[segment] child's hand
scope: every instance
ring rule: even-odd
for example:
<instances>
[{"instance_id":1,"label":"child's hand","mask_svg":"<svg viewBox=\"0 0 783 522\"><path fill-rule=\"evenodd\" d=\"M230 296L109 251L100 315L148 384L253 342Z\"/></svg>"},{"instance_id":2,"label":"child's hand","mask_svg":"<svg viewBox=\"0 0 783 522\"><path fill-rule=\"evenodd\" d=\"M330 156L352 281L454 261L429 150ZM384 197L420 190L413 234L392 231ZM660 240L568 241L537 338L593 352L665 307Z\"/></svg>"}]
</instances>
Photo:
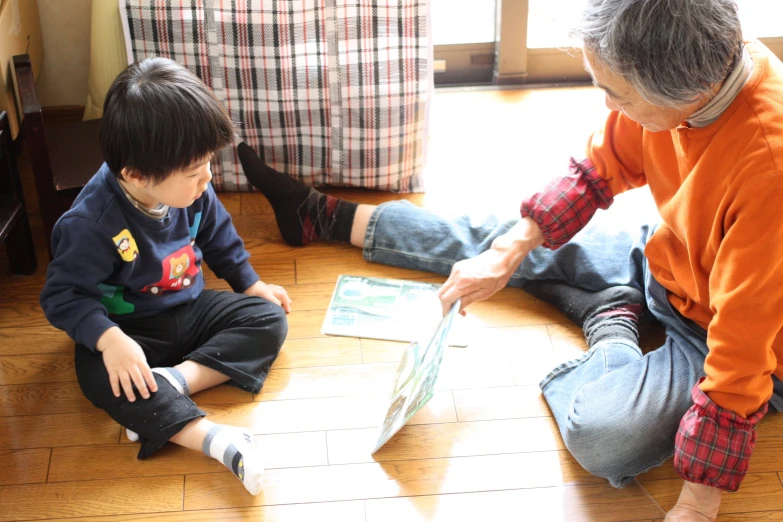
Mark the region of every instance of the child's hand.
<instances>
[{"instance_id":1,"label":"child's hand","mask_svg":"<svg viewBox=\"0 0 783 522\"><path fill-rule=\"evenodd\" d=\"M268 284L258 281L242 293L263 298L282 307L287 313L291 313L291 306L292 302L285 289L277 285Z\"/></svg>"},{"instance_id":2,"label":"child's hand","mask_svg":"<svg viewBox=\"0 0 783 522\"><path fill-rule=\"evenodd\" d=\"M121 387L130 403L135 401L135 395L132 388L133 383L143 398L148 400L150 392L157 392L157 385L142 349L137 342L128 336L118 327L112 327L101 336L96 345L97 350L103 354L103 360L109 375L111 387L116 398L121 396Z\"/></svg>"}]
</instances>

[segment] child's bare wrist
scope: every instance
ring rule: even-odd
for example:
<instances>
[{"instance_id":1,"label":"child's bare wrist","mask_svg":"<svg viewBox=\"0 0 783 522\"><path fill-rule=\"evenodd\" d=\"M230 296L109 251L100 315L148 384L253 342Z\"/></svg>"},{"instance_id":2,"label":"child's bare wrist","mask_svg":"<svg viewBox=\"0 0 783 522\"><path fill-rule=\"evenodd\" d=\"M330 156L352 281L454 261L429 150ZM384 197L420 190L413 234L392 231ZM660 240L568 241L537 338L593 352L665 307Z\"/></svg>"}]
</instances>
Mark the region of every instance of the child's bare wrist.
<instances>
[{"instance_id":1,"label":"child's bare wrist","mask_svg":"<svg viewBox=\"0 0 783 522\"><path fill-rule=\"evenodd\" d=\"M246 295L258 295L258 292L263 289L266 285L262 280L258 280L249 287L243 292Z\"/></svg>"},{"instance_id":2,"label":"child's bare wrist","mask_svg":"<svg viewBox=\"0 0 783 522\"><path fill-rule=\"evenodd\" d=\"M115 344L117 339L124 334L120 328L116 326L113 326L108 329L101 335L96 343L96 350L102 353Z\"/></svg>"}]
</instances>

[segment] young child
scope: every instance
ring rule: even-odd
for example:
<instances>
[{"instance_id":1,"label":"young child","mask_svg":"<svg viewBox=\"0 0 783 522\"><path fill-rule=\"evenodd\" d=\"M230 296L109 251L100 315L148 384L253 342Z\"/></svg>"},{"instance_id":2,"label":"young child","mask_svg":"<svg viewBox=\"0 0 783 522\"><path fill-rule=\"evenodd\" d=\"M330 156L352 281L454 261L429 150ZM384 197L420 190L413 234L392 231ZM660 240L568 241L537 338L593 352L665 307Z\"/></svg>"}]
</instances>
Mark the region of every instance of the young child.
<instances>
[{"instance_id":1,"label":"young child","mask_svg":"<svg viewBox=\"0 0 783 522\"><path fill-rule=\"evenodd\" d=\"M228 114L205 85L187 69L168 59L153 58L130 66L114 82L106 97L100 139L105 163L81 192L71 209L55 225L52 242L54 256L40 300L48 320L76 341L75 365L79 384L86 397L142 441L138 458L146 458L169 441L203 452L228 466L253 496L261 491L263 464L248 431L210 422L188 395L224 382L253 393L259 392L286 336L291 301L283 287L262 283L248 261L249 255L211 185L210 159L214 153L233 143L234 129ZM200 266L202 259L237 293L206 290Z\"/></svg>"}]
</instances>

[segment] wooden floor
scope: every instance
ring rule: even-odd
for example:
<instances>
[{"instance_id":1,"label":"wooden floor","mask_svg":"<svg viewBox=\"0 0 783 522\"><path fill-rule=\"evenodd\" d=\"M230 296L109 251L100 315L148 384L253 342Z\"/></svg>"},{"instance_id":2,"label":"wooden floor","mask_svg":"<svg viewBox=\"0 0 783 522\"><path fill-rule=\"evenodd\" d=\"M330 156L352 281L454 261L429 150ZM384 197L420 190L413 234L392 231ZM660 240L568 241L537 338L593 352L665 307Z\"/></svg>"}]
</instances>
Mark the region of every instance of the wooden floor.
<instances>
[{"instance_id":1,"label":"wooden floor","mask_svg":"<svg viewBox=\"0 0 783 522\"><path fill-rule=\"evenodd\" d=\"M441 282L442 277L366 263L356 248L318 244L295 250L281 243L268 205L258 193L221 195L252 255L252 263L264 280L286 286L293 299L289 337L260 395L255 396L223 386L193 397L214 421L250 427L266 458L265 488L261 496L251 497L222 465L204 455L169 445L149 460L136 461L137 446L127 442L120 427L83 397L75 380L72 345L67 336L48 325L37 302L46 262L33 189L27 185L41 268L29 278L10 277L5 261L0 261L0 521L33 520L142 521L187 521L226 520L378 522L397 521L659 521L676 500L681 484L669 462L619 491L585 472L566 451L536 383L552 367L579 354L586 348L579 332L554 310L517 290L508 289L471 308L466 324L471 340L469 348L449 348L433 400L374 457L368 454L382 418L403 344L320 335L321 322L338 274L378 275ZM562 170L568 153L580 154L586 134L604 111L600 92L585 89L437 94L433 106L427 194L406 198L447 211L514 211L522 193ZM739 493L723 496L721 522L783 520L783 415L769 415L762 423L750 471ZM334 191L372 204L400 196L360 191ZM654 347L660 340L660 331L646 330L644 344ZM226 288L206 270L210 287ZM635 199L618 202L634 209ZM29 179L29 167L23 158L24 175Z\"/></svg>"}]
</instances>

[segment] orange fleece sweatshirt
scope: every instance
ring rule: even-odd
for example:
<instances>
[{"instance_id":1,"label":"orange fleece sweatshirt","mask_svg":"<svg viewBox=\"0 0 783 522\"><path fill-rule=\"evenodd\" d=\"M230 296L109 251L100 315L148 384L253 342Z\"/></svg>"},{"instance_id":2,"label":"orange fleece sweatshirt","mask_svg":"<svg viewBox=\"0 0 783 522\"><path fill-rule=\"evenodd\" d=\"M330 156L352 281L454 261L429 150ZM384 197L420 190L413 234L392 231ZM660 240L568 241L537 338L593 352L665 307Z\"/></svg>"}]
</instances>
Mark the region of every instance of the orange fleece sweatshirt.
<instances>
[{"instance_id":1,"label":"orange fleece sweatshirt","mask_svg":"<svg viewBox=\"0 0 783 522\"><path fill-rule=\"evenodd\" d=\"M759 409L772 395L771 373L783 379L783 167L783 63L759 42L745 43L754 63L750 78L720 119L704 128L689 128L684 124L668 132L649 132L617 111L610 114L604 128L591 137L587 154L615 194L648 184L663 221L645 248L650 270L658 282L668 290L669 301L681 314L706 328L709 353L705 362L706 379L700 386L716 404L746 417Z\"/></svg>"}]
</instances>

